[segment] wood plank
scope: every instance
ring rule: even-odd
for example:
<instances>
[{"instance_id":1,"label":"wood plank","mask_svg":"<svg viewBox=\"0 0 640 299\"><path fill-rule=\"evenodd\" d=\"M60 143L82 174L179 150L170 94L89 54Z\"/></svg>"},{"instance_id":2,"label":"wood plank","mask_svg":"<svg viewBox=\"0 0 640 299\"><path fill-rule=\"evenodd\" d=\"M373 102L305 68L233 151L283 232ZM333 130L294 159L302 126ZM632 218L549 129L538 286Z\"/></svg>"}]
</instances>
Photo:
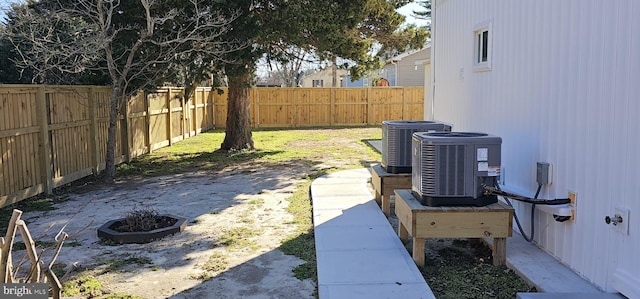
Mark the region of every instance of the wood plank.
<instances>
[{"instance_id":1,"label":"wood plank","mask_svg":"<svg viewBox=\"0 0 640 299\"><path fill-rule=\"evenodd\" d=\"M28 163L28 154L25 136L16 137L18 140L18 145L20 156L19 174L20 178L19 185L18 189L22 189L29 186L28 181L29 174Z\"/></svg>"},{"instance_id":2,"label":"wood plank","mask_svg":"<svg viewBox=\"0 0 640 299\"><path fill-rule=\"evenodd\" d=\"M413 240L413 248L412 253L413 259L418 266L423 267L424 267L425 263L425 239L420 237L415 237L414 235Z\"/></svg>"},{"instance_id":3,"label":"wood plank","mask_svg":"<svg viewBox=\"0 0 640 299\"><path fill-rule=\"evenodd\" d=\"M416 234L420 236L441 238L456 238L505 237L511 236L512 232L508 224L511 220L512 214L508 212L498 211L499 212L483 213L455 212L449 213L415 213L416 225Z\"/></svg>"},{"instance_id":4,"label":"wood plank","mask_svg":"<svg viewBox=\"0 0 640 299\"><path fill-rule=\"evenodd\" d=\"M87 168L83 169L56 177L52 180L52 184L54 188L56 188L87 176L92 175L93 171L92 172L92 168ZM121 156L120 158L120 162L122 162L123 158Z\"/></svg>"},{"instance_id":5,"label":"wood plank","mask_svg":"<svg viewBox=\"0 0 640 299\"><path fill-rule=\"evenodd\" d=\"M403 244L408 242L408 233L407 229L404 224L405 223L399 222L398 223L398 235Z\"/></svg>"},{"instance_id":6,"label":"wood plank","mask_svg":"<svg viewBox=\"0 0 640 299\"><path fill-rule=\"evenodd\" d=\"M96 175L98 174L98 166L100 162L99 153L99 136L98 127L99 129L98 120L98 107L99 105L98 100L96 97L96 92L94 88L90 87L88 90L89 119L90 123L89 128L90 131L89 136L89 151L88 149L89 163L90 166L93 170L93 174Z\"/></svg>"},{"instance_id":7,"label":"wood plank","mask_svg":"<svg viewBox=\"0 0 640 299\"><path fill-rule=\"evenodd\" d=\"M51 171L52 167L51 166L52 160L50 154L50 149L48 123L48 119L47 115L48 111L44 86L40 86L37 92L36 103L38 124L40 128L38 141L39 143L39 166L41 173L41 180L44 185L45 192L48 194L52 193L51 180L52 175Z\"/></svg>"},{"instance_id":8,"label":"wood plank","mask_svg":"<svg viewBox=\"0 0 640 299\"><path fill-rule=\"evenodd\" d=\"M0 207L5 207L23 200L37 195L45 192L43 184L38 184L31 187L23 189L19 191L5 195L0 195Z\"/></svg>"},{"instance_id":9,"label":"wood plank","mask_svg":"<svg viewBox=\"0 0 640 299\"><path fill-rule=\"evenodd\" d=\"M494 238L493 241L492 255L493 257L493 264L498 266L505 265L506 263L506 238Z\"/></svg>"},{"instance_id":10,"label":"wood plank","mask_svg":"<svg viewBox=\"0 0 640 299\"><path fill-rule=\"evenodd\" d=\"M22 189L30 186L29 181L30 174L29 165L28 145L27 142L28 140L25 135L17 136L20 155L20 183L19 188ZM19 125L21 128L30 126L28 122L29 118L30 111L27 110L28 105L26 97L22 97L19 104L20 108L19 119Z\"/></svg>"},{"instance_id":11,"label":"wood plank","mask_svg":"<svg viewBox=\"0 0 640 299\"><path fill-rule=\"evenodd\" d=\"M8 150L7 145L7 141L8 137L0 138L0 165L3 167L0 167L0 196L8 195L12 192L9 189L9 184L8 163L7 152Z\"/></svg>"},{"instance_id":12,"label":"wood plank","mask_svg":"<svg viewBox=\"0 0 640 299\"><path fill-rule=\"evenodd\" d=\"M8 167L8 175L9 189L8 187L9 192L14 192L18 190L17 185L17 171L16 169L17 165L16 161L17 157L16 156L15 141L15 137L9 137L8 140L8 149L7 153Z\"/></svg>"},{"instance_id":13,"label":"wood plank","mask_svg":"<svg viewBox=\"0 0 640 299\"><path fill-rule=\"evenodd\" d=\"M171 88L169 88L166 93L166 104L168 112L167 113L166 120L167 118L166 127L166 134L165 139L168 140L170 146L173 142L172 136L173 137L172 129L173 127L172 113L171 92Z\"/></svg>"}]
</instances>

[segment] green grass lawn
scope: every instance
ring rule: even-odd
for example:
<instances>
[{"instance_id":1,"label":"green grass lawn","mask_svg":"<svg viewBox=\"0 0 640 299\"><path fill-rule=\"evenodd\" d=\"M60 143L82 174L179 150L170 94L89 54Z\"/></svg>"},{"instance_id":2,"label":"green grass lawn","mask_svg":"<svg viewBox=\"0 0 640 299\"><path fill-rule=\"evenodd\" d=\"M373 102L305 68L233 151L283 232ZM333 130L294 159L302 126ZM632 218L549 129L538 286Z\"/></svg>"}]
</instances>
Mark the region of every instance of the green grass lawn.
<instances>
[{"instance_id":1,"label":"green grass lawn","mask_svg":"<svg viewBox=\"0 0 640 299\"><path fill-rule=\"evenodd\" d=\"M365 144L364 139L381 139L381 129L377 127L369 128L319 129L285 130L255 130L252 134L256 150L228 152L218 150L224 138L224 131L215 131L202 133L197 136L155 151L150 154L136 158L133 162L119 165L117 170L119 176L137 175L154 176L195 171L217 171L229 166L235 166L250 163L257 165L272 165L294 161L303 161L313 164L320 164L326 159L341 159L345 164L340 167L345 169L363 166L362 162L366 160L373 162L380 160L380 154Z\"/></svg>"}]
</instances>

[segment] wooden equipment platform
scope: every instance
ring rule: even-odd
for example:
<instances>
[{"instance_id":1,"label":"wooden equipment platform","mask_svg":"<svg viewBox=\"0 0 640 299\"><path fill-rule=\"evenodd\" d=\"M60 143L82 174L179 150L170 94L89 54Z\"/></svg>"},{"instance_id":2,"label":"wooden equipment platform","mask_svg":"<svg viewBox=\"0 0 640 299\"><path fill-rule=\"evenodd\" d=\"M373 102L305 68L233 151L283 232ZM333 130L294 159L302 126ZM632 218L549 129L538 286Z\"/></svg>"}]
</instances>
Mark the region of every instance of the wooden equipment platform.
<instances>
[{"instance_id":1,"label":"wooden equipment platform","mask_svg":"<svg viewBox=\"0 0 640 299\"><path fill-rule=\"evenodd\" d=\"M394 193L395 189L411 189L411 173L403 173L397 174L389 173L383 168L381 164L376 164L371 167L372 171L372 181L375 191L375 199L379 206L380 205L383 212L386 216L389 216L390 210L390 198Z\"/></svg>"},{"instance_id":2,"label":"wooden equipment platform","mask_svg":"<svg viewBox=\"0 0 640 299\"><path fill-rule=\"evenodd\" d=\"M424 266L425 260L425 238L484 238L489 237L493 238L493 265L502 265L506 264L506 238L512 236L512 221L514 209L500 202L481 207L464 206L448 207L436 207L422 206L409 189L400 189L395 191L395 212L398 219L398 235L403 242L407 242L410 234L413 238L413 258L417 265Z\"/></svg>"}]
</instances>

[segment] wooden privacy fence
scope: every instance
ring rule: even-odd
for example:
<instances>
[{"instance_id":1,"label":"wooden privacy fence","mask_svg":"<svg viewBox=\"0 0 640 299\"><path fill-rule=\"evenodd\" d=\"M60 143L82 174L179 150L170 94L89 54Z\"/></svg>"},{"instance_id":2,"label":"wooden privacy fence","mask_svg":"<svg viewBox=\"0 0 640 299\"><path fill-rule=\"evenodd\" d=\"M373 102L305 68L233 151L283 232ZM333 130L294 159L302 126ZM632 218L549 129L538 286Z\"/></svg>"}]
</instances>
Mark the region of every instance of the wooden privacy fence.
<instances>
[{"instance_id":1,"label":"wooden privacy fence","mask_svg":"<svg viewBox=\"0 0 640 299\"><path fill-rule=\"evenodd\" d=\"M371 87L369 88L253 88L250 93L251 101L251 119L253 127L279 127L341 126L362 125L377 125L386 120L424 120L424 87ZM216 95L214 102L215 124L217 128L225 127L227 107L226 89L222 96Z\"/></svg>"},{"instance_id":2,"label":"wooden privacy fence","mask_svg":"<svg viewBox=\"0 0 640 299\"><path fill-rule=\"evenodd\" d=\"M109 105L111 91L109 87L85 86L0 85L0 206L4 206L41 193L50 193L52 189L100 171L104 169L107 137ZM128 104L118 119L116 147L116 162L120 163L183 139L214 127L213 116L213 100L211 90L207 88L196 89L195 100L187 104L182 99L182 88L165 88L145 95L141 92L129 99Z\"/></svg>"},{"instance_id":3,"label":"wooden privacy fence","mask_svg":"<svg viewBox=\"0 0 640 299\"><path fill-rule=\"evenodd\" d=\"M111 92L109 87L89 86L0 85L0 207L43 193L50 193L52 189L100 171L104 169L107 137L109 102ZM253 127L292 127L370 125L380 124L384 120L400 120L423 119L424 92L422 87L376 87L370 88L255 88L251 90L251 118ZM196 88L193 101L183 101L183 88L164 88L153 92L139 93L130 99L119 118L116 145L116 162L120 163L197 134L205 130L225 127L227 108L227 90L223 88L221 94L210 88Z\"/></svg>"}]
</instances>

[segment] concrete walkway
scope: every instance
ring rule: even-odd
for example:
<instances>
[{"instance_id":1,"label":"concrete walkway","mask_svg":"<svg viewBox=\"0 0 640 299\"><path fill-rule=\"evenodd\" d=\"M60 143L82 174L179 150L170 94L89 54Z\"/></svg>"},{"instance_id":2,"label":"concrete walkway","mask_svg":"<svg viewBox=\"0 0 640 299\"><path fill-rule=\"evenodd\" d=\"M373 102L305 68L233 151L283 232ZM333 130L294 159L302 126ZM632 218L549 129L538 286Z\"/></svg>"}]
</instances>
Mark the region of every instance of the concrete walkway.
<instances>
[{"instance_id":1,"label":"concrete walkway","mask_svg":"<svg viewBox=\"0 0 640 299\"><path fill-rule=\"evenodd\" d=\"M376 203L366 185L371 175L367 169L356 169L329 174L314 180L311 186L317 262L319 298L323 299L348 298L435 298L419 270Z\"/></svg>"},{"instance_id":2,"label":"concrete walkway","mask_svg":"<svg viewBox=\"0 0 640 299\"><path fill-rule=\"evenodd\" d=\"M376 203L366 184L371 176L368 169L354 169L327 175L314 180L311 187L318 273L319 295L321 299L334 298L435 298L412 259ZM519 234L515 233L507 242L507 265L543 293L519 293L517 298L625 298L617 294L604 293L534 245L526 242Z\"/></svg>"}]
</instances>

